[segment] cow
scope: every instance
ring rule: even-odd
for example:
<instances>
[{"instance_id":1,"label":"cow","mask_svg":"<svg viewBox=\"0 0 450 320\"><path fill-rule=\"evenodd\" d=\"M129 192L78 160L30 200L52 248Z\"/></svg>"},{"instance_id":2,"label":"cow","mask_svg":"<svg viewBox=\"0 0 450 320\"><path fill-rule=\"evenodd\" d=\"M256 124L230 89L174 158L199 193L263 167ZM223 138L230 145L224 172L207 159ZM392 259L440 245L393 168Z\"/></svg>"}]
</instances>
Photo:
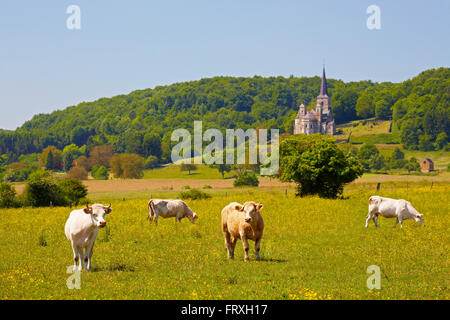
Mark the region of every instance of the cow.
<instances>
[{"instance_id":1,"label":"cow","mask_svg":"<svg viewBox=\"0 0 450 320\"><path fill-rule=\"evenodd\" d=\"M255 257L258 262L260 259L260 245L263 234L264 222L260 212L263 208L263 204L250 201L251 202L246 202L242 205L236 202L232 202L222 209L221 215L222 231L224 235L227 254L229 259L234 259L234 251L237 239L241 239L245 255L244 261L249 261L248 251L249 251L248 239L255 241Z\"/></svg>"},{"instance_id":2,"label":"cow","mask_svg":"<svg viewBox=\"0 0 450 320\"><path fill-rule=\"evenodd\" d=\"M378 215L380 215L386 218L397 218L393 227L395 228L398 223L400 223L401 228L403 221L409 219L414 219L420 226L424 221L424 216L417 211L408 201L401 199L394 199L377 196L371 196L369 199L369 208L365 226L367 229L370 219L373 219L376 227L378 227L377 221Z\"/></svg>"},{"instance_id":3,"label":"cow","mask_svg":"<svg viewBox=\"0 0 450 320\"><path fill-rule=\"evenodd\" d=\"M71 242L74 258L74 264L73 271L77 270L77 263L79 272L83 270L83 259L84 261L84 267L88 272L91 268L91 260L93 252L93 247L98 233L98 229L106 227L105 215L112 212L111 204L107 207L101 204L94 204L90 207L87 203L85 208L72 211L65 225L65 232L67 239Z\"/></svg>"},{"instance_id":4,"label":"cow","mask_svg":"<svg viewBox=\"0 0 450 320\"><path fill-rule=\"evenodd\" d=\"M154 219L156 226L158 223L158 216L165 218L175 217L175 222L181 222L181 218L188 217L193 224L198 218L198 215L189 208L185 202L181 200L165 199L150 199L148 203L148 208L149 212L148 219L150 220L150 224Z\"/></svg>"}]
</instances>

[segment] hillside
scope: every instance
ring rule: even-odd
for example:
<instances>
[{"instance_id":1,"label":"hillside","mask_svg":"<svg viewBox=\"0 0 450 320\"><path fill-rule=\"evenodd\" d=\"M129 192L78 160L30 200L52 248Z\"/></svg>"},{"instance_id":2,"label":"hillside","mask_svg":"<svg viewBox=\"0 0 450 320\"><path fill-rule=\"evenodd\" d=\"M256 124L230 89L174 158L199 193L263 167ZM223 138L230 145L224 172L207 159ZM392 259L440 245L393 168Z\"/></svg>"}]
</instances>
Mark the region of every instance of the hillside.
<instances>
[{"instance_id":1,"label":"hillside","mask_svg":"<svg viewBox=\"0 0 450 320\"><path fill-rule=\"evenodd\" d=\"M279 128L281 133L291 133L298 104L312 105L319 92L320 78L271 77L267 78L257 76L249 78L217 77L134 91L128 94L86 102L47 114L38 114L14 131L0 130L0 154L18 155L38 152L51 144L61 149L70 144L87 145L87 150L96 145L111 144L115 152L137 153L143 156L155 155L163 161L168 159L171 148L170 135L175 128L192 129L194 120L203 120L203 129L216 128L223 130L227 128ZM426 71L414 78L398 84L366 81L344 83L340 80L328 79L329 94L332 98L333 113L338 124L358 119L374 117L379 120L393 118L393 127L398 141L408 148L425 150L434 144L438 138L446 142L450 132L450 68L440 68Z\"/></svg>"}]
</instances>

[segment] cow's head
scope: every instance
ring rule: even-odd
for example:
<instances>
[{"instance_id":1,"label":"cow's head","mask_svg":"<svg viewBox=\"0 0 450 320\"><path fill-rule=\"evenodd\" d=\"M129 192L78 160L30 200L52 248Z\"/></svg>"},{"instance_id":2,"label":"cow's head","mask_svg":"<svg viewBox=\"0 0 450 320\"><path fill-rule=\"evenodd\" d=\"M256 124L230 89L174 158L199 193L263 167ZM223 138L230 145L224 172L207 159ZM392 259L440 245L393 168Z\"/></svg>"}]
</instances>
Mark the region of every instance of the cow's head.
<instances>
[{"instance_id":1,"label":"cow's head","mask_svg":"<svg viewBox=\"0 0 450 320\"><path fill-rule=\"evenodd\" d=\"M88 204L87 203L86 205L87 206L83 209L84 213L92 215L91 216L92 220L96 227L102 228L106 226L105 215L110 213L112 212L111 203L108 207L101 205L103 204L93 204L90 208Z\"/></svg>"},{"instance_id":2,"label":"cow's head","mask_svg":"<svg viewBox=\"0 0 450 320\"><path fill-rule=\"evenodd\" d=\"M422 225L424 222L424 215L419 213L417 213L414 218L416 222L420 225Z\"/></svg>"},{"instance_id":3,"label":"cow's head","mask_svg":"<svg viewBox=\"0 0 450 320\"><path fill-rule=\"evenodd\" d=\"M195 223L198 218L198 216L194 211L192 215L193 216L189 216L190 221L193 223Z\"/></svg>"},{"instance_id":4,"label":"cow's head","mask_svg":"<svg viewBox=\"0 0 450 320\"><path fill-rule=\"evenodd\" d=\"M245 213L245 222L250 223L256 219L257 213L261 211L263 207L264 206L260 203L251 202L247 202L243 204L245 205L237 205L236 208L237 210L242 211Z\"/></svg>"}]
</instances>

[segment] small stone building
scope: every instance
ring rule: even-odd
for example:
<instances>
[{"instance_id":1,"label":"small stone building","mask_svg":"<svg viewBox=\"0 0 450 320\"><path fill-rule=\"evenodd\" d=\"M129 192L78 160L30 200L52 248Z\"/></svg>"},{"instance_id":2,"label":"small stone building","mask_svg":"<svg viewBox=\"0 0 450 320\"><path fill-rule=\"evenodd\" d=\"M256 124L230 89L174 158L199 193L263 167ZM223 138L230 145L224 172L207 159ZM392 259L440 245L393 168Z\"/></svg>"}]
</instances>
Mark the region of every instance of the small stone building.
<instances>
[{"instance_id":1,"label":"small stone building","mask_svg":"<svg viewBox=\"0 0 450 320\"><path fill-rule=\"evenodd\" d=\"M434 164L432 160L428 158L425 158L420 164L422 174L423 173L428 173L434 171Z\"/></svg>"}]
</instances>

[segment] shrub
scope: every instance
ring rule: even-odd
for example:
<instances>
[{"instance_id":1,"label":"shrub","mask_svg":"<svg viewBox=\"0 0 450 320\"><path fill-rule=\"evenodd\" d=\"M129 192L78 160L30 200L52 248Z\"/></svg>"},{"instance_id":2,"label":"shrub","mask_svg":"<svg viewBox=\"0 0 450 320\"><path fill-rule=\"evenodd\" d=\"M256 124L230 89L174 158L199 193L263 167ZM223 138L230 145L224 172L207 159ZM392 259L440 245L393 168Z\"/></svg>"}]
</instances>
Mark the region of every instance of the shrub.
<instances>
[{"instance_id":1,"label":"shrub","mask_svg":"<svg viewBox=\"0 0 450 320\"><path fill-rule=\"evenodd\" d=\"M208 185L204 185L203 188L204 189L212 189L212 186Z\"/></svg>"},{"instance_id":2,"label":"shrub","mask_svg":"<svg viewBox=\"0 0 450 320\"><path fill-rule=\"evenodd\" d=\"M58 181L58 185L60 188L62 193L67 200L76 205L78 205L81 199L85 198L87 195L87 189L82 183L82 182L76 179L72 178L66 178Z\"/></svg>"},{"instance_id":3,"label":"shrub","mask_svg":"<svg viewBox=\"0 0 450 320\"><path fill-rule=\"evenodd\" d=\"M99 180L108 180L109 175L109 171L108 170L105 166L99 165L94 165L91 170L91 174L94 179Z\"/></svg>"},{"instance_id":4,"label":"shrub","mask_svg":"<svg viewBox=\"0 0 450 320\"><path fill-rule=\"evenodd\" d=\"M80 180L87 180L88 178L88 172L84 167L80 166L74 166L76 167L72 167L67 173L67 175L68 177Z\"/></svg>"},{"instance_id":5,"label":"shrub","mask_svg":"<svg viewBox=\"0 0 450 320\"><path fill-rule=\"evenodd\" d=\"M158 158L155 156L151 155L146 159L145 164L145 168L148 169L153 169L157 167L158 165Z\"/></svg>"},{"instance_id":6,"label":"shrub","mask_svg":"<svg viewBox=\"0 0 450 320\"><path fill-rule=\"evenodd\" d=\"M258 178L257 177L255 173L250 171L244 171L233 183L233 184L235 187L242 186L258 186L259 184Z\"/></svg>"},{"instance_id":7,"label":"shrub","mask_svg":"<svg viewBox=\"0 0 450 320\"><path fill-rule=\"evenodd\" d=\"M36 171L32 173L28 179L24 194L25 204L35 207L49 206L51 202L54 206L63 206L68 204L68 202L64 195L55 178L51 176L50 172L46 171Z\"/></svg>"},{"instance_id":8,"label":"shrub","mask_svg":"<svg viewBox=\"0 0 450 320\"><path fill-rule=\"evenodd\" d=\"M6 182L0 182L0 208L5 208L16 207L18 203L16 200L16 192L14 187L10 184Z\"/></svg>"},{"instance_id":9,"label":"shrub","mask_svg":"<svg viewBox=\"0 0 450 320\"><path fill-rule=\"evenodd\" d=\"M182 199L190 199L194 200L199 199L206 199L211 198L211 195L208 194L197 189L192 189L190 190L185 192L181 192L179 193L179 197Z\"/></svg>"},{"instance_id":10,"label":"shrub","mask_svg":"<svg viewBox=\"0 0 450 320\"><path fill-rule=\"evenodd\" d=\"M132 179L137 179L143 177L143 170L145 163L145 159L137 154L115 154L111 159L110 163L111 165L111 169L113 173L115 178Z\"/></svg>"},{"instance_id":11,"label":"shrub","mask_svg":"<svg viewBox=\"0 0 450 320\"><path fill-rule=\"evenodd\" d=\"M186 185L182 187L182 189L189 190L190 188L190 186L188 185Z\"/></svg>"}]
</instances>

